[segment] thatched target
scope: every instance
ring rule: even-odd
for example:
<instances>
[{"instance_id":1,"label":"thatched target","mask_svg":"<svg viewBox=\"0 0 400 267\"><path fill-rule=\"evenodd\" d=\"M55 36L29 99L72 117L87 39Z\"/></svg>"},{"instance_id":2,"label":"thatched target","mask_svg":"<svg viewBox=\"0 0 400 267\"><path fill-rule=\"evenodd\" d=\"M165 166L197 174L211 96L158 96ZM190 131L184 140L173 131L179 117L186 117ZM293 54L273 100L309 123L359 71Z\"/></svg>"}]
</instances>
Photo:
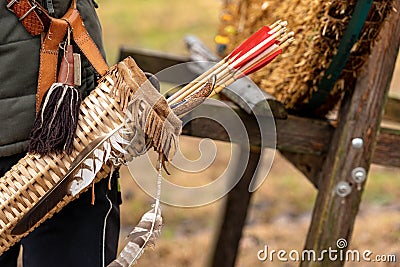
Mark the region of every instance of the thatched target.
<instances>
[{"instance_id":1,"label":"thatched target","mask_svg":"<svg viewBox=\"0 0 400 267\"><path fill-rule=\"evenodd\" d=\"M280 18L285 18L294 32L296 40L286 52L265 68L252 76L253 80L264 90L273 95L280 101L285 104L286 108L298 111L304 110L310 98L319 88L320 83L334 56L338 52L338 48L347 27L356 7L357 0L299 0L295 1L289 0L225 0L221 17L221 24L216 41L226 47L225 54L263 25L267 25ZM387 15L392 9L392 0L373 1L359 39L352 48L348 61L333 87L329 96L317 109L313 111L313 115L323 117L337 104L345 91L354 89L357 74L370 53L381 26Z\"/></svg>"}]
</instances>

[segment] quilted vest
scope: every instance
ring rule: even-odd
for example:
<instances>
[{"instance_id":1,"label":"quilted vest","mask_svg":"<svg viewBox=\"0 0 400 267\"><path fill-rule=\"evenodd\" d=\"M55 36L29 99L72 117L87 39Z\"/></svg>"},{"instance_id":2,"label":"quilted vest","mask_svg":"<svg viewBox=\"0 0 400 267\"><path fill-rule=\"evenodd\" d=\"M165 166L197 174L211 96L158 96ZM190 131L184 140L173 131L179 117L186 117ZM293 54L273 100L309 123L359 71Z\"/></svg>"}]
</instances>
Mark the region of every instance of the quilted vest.
<instances>
[{"instance_id":1,"label":"quilted vest","mask_svg":"<svg viewBox=\"0 0 400 267\"><path fill-rule=\"evenodd\" d=\"M18 20L14 13L10 12L6 7L6 0L0 0L0 112L0 157L8 156L25 151L28 141L28 137L34 121L35 113L35 100L39 67L40 36L32 37ZM105 58L105 54L102 42L101 27L95 9L95 3L91 0L78 0L77 5L89 33ZM80 88L83 97L87 95L91 90L95 88L99 76L94 69L82 54L82 84ZM43 0L37 2L41 3L49 12L52 17L61 18L70 6L70 1L62 0ZM74 52L79 51L75 47Z\"/></svg>"}]
</instances>

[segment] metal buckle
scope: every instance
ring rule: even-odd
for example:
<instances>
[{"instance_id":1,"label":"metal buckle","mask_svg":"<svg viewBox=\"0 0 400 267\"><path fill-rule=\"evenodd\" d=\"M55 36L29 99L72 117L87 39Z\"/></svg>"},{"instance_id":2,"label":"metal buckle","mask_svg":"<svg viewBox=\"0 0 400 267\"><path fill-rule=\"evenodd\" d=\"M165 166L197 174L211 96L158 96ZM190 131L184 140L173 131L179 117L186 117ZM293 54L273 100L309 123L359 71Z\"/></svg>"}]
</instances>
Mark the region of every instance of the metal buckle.
<instances>
[{"instance_id":1,"label":"metal buckle","mask_svg":"<svg viewBox=\"0 0 400 267\"><path fill-rule=\"evenodd\" d=\"M32 6L26 13L19 18L19 21L21 21L27 16L36 8L38 7L35 1L33 1ZM13 9L12 8L13 5L20 2L18 1L20 0L11 0L6 6L8 10L14 13L15 13Z\"/></svg>"},{"instance_id":2,"label":"metal buckle","mask_svg":"<svg viewBox=\"0 0 400 267\"><path fill-rule=\"evenodd\" d=\"M34 2L32 7L23 15L19 18L19 21L21 21L27 16L36 8L37 8L37 4Z\"/></svg>"},{"instance_id":3,"label":"metal buckle","mask_svg":"<svg viewBox=\"0 0 400 267\"><path fill-rule=\"evenodd\" d=\"M15 12L11 9L14 4L20 2L17 0L11 0L6 6L9 11L13 12Z\"/></svg>"}]
</instances>

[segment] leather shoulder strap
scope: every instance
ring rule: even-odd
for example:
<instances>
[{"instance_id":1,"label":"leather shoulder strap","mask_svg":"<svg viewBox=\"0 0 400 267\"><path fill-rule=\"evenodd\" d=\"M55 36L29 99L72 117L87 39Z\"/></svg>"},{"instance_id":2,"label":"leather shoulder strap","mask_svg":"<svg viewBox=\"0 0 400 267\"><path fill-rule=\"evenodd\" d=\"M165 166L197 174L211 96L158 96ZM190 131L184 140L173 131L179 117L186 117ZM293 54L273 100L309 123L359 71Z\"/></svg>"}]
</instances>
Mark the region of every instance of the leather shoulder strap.
<instances>
[{"instance_id":1,"label":"leather shoulder strap","mask_svg":"<svg viewBox=\"0 0 400 267\"><path fill-rule=\"evenodd\" d=\"M48 30L44 37L40 53L40 63L36 104L36 111L40 110L40 105L44 94L56 80L57 76L57 70L59 50L59 46L65 37L69 26L71 28L73 39L95 69L101 76L105 75L108 69L108 66L96 45L85 28L83 21L76 6L76 0L73 0L70 8L64 16L60 19L50 17L50 25Z\"/></svg>"},{"instance_id":2,"label":"leather shoulder strap","mask_svg":"<svg viewBox=\"0 0 400 267\"><path fill-rule=\"evenodd\" d=\"M70 24L72 29L73 39L78 46L89 61L96 70L101 76L105 75L108 69L108 66L100 52L97 46L92 39L86 29L84 25L83 20L78 10L74 8L70 16L64 19Z\"/></svg>"}]
</instances>

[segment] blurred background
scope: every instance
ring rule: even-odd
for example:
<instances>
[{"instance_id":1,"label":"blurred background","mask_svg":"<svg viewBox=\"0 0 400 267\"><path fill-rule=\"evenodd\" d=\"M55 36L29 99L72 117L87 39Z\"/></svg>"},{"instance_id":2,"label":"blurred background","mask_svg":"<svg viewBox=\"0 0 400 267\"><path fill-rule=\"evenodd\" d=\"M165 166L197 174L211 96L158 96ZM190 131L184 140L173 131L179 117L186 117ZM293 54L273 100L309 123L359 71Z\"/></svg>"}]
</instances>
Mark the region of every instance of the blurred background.
<instances>
[{"instance_id":1,"label":"blurred background","mask_svg":"<svg viewBox=\"0 0 400 267\"><path fill-rule=\"evenodd\" d=\"M210 48L215 51L214 39L218 28L221 2L216 0L187 1L183 0L164 1L160 0L98 0L98 14L103 27L104 39L109 65L118 61L118 51L121 46L158 50L181 55L187 54L183 39L185 35L192 34L197 36ZM268 265L257 260L257 253L265 244L274 249L299 250L303 248L311 217L316 191L304 176L282 157L277 153L271 170L265 182L254 195L241 242L237 267ZM189 266L194 267L207 266L224 199L209 205L197 208L180 208L163 206L164 224L162 234L154 250L147 250L139 261L138 266ZM400 169L372 166L352 239L350 249L370 250L377 254L396 254L400 260ZM142 192L125 167L122 171L122 196L123 194L121 246L126 235L136 224L144 212L148 211L153 199ZM193 181L189 181L185 173L174 175L173 179L179 184L205 183L226 166L228 158L227 151L229 144L217 142L218 156L213 165ZM184 155L191 159L197 158L200 154L197 150L199 139L181 136L181 144ZM400 66L399 59L392 85L391 94L400 98ZM269 266L297 266L297 263L276 263L268 263ZM364 264L349 263L345 266L367 266ZM372 265L376 266L396 266L394 265Z\"/></svg>"}]
</instances>

